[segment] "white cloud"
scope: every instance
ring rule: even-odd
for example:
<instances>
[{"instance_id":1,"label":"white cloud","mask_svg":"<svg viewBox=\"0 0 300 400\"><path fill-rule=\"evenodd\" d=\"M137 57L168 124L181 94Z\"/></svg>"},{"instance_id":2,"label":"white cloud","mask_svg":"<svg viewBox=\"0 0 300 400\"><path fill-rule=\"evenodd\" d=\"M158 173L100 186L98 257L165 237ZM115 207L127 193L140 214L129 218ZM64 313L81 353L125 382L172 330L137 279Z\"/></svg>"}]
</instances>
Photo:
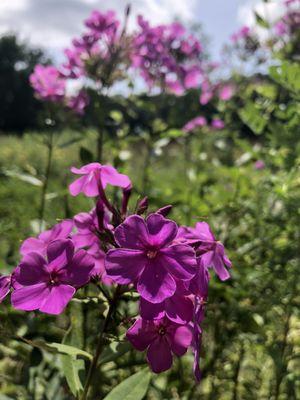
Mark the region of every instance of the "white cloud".
<instances>
[{"instance_id":1,"label":"white cloud","mask_svg":"<svg viewBox=\"0 0 300 400\"><path fill-rule=\"evenodd\" d=\"M117 10L122 17L126 3L124 0L110 0L109 5L106 2L97 0L0 0L0 34L9 31L18 33L20 37L34 45L41 46L57 54L57 50L60 50L68 45L72 37L79 35L83 28L82 22L88 16L92 9L97 8L103 10L112 9ZM187 1L179 0L132 0L132 13L130 23L131 28L135 25L135 16L140 13L153 23L159 23L168 22L177 17L186 22L194 20L194 13L197 4L197 0L191 0Z\"/></svg>"}]
</instances>

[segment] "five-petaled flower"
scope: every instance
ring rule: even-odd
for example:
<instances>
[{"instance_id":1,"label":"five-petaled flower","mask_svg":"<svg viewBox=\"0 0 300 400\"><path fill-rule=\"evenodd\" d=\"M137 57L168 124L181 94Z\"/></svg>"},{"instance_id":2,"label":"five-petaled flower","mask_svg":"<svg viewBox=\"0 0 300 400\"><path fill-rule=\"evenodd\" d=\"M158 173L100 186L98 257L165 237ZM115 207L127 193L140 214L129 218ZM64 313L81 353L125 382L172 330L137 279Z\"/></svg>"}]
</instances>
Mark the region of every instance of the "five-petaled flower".
<instances>
[{"instance_id":1,"label":"five-petaled flower","mask_svg":"<svg viewBox=\"0 0 300 400\"><path fill-rule=\"evenodd\" d=\"M179 325L165 318L149 321L139 318L127 332L126 337L136 349L140 351L143 351L147 349L147 359L154 373L159 373L171 368L173 359L172 353L178 356L181 356L185 354L192 341L192 332L190 327L186 325Z\"/></svg>"},{"instance_id":2,"label":"five-petaled flower","mask_svg":"<svg viewBox=\"0 0 300 400\"><path fill-rule=\"evenodd\" d=\"M176 280L188 281L192 279L196 272L196 263L195 252L190 246L178 244L171 244L177 234L178 228L176 223L163 217L162 215L155 213L149 216L146 220L136 214L129 217L120 225L115 229L115 239L120 248L110 250L107 254L105 264L107 275L120 284L126 284L133 283L137 285L137 290L144 299L153 303L161 303L166 299L174 295L177 285Z\"/></svg>"},{"instance_id":3,"label":"five-petaled flower","mask_svg":"<svg viewBox=\"0 0 300 400\"><path fill-rule=\"evenodd\" d=\"M120 173L113 167L109 165L102 165L99 163L91 163L79 168L72 167L71 170L74 174L83 175L77 179L69 186L69 190L72 196L77 196L80 192L84 193L88 197L95 197L99 195L99 179L104 190L107 184L118 187L125 188L129 187L131 183L130 179L125 175Z\"/></svg>"},{"instance_id":4,"label":"five-petaled flower","mask_svg":"<svg viewBox=\"0 0 300 400\"><path fill-rule=\"evenodd\" d=\"M19 265L15 270L13 284L15 288L11 296L12 304L16 309L28 311L39 310L42 312L52 314L60 314L76 292L76 289L86 284L89 280L90 276L90 272L94 266L93 259L87 254L85 250L80 250L75 253L73 242L69 239L62 239L51 242L47 248L47 259L43 257L40 253L34 252L26 254Z\"/></svg>"}]
</instances>

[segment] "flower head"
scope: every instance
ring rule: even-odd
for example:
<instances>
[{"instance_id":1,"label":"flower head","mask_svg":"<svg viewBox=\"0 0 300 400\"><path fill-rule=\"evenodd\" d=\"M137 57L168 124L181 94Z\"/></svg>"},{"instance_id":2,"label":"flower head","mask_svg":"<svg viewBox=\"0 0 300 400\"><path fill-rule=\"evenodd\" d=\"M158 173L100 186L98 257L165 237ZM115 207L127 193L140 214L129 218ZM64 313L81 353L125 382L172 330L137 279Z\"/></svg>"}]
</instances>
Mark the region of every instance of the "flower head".
<instances>
[{"instance_id":1,"label":"flower head","mask_svg":"<svg viewBox=\"0 0 300 400\"><path fill-rule=\"evenodd\" d=\"M91 163L79 168L72 167L71 170L74 174L83 175L77 179L69 186L69 190L72 196L77 196L80 192L84 193L88 197L95 197L99 195L99 190L98 185L100 180L103 188L105 188L108 184L122 188L126 188L131 185L131 181L126 175L119 173L116 169L109 165L102 165L99 163Z\"/></svg>"},{"instance_id":2,"label":"flower head","mask_svg":"<svg viewBox=\"0 0 300 400\"><path fill-rule=\"evenodd\" d=\"M90 277L90 272L94 266L93 259L87 254L85 250L80 250L75 253L73 242L69 239L61 239L51 242L47 247L47 257L43 257L40 253L32 252L25 255L20 264L14 272L15 288L11 296L13 306L17 309L28 311L37 310L51 314L60 314L76 292L76 289L82 286L88 282Z\"/></svg>"},{"instance_id":3,"label":"flower head","mask_svg":"<svg viewBox=\"0 0 300 400\"><path fill-rule=\"evenodd\" d=\"M126 337L136 349L140 351L143 351L147 349L147 359L153 372L158 373L168 370L172 365L173 354L180 356L185 354L192 341L192 332L189 326L178 325L165 318L152 321L148 321L140 318L134 324L127 332Z\"/></svg>"},{"instance_id":4,"label":"flower head","mask_svg":"<svg viewBox=\"0 0 300 400\"><path fill-rule=\"evenodd\" d=\"M112 278L116 283L125 284L133 283L137 285L137 290L144 299L152 303L160 303L169 297L173 296L176 290L177 285L176 280L189 281L195 274L196 261L194 251L190 246L178 244L171 244L177 234L178 228L176 223L163 217L162 215L155 213L149 216L146 220L136 214L129 217L120 225L115 229L115 239L120 248L110 250L107 254L105 264L107 275Z\"/></svg>"},{"instance_id":5,"label":"flower head","mask_svg":"<svg viewBox=\"0 0 300 400\"><path fill-rule=\"evenodd\" d=\"M35 66L35 67L33 72L30 77L30 82L32 86L36 92L37 96L42 99L55 102L62 100L65 96L66 84L65 80L57 69L53 66L44 66L39 64Z\"/></svg>"}]
</instances>

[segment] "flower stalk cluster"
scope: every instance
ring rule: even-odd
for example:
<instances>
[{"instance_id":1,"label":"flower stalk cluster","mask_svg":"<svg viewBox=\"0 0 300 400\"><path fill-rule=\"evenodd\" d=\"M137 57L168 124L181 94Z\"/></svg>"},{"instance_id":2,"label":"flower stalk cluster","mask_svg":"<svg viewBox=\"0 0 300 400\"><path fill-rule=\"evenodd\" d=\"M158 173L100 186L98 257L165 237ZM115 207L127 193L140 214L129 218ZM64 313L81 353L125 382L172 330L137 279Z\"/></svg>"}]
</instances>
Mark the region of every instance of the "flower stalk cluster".
<instances>
[{"instance_id":1,"label":"flower stalk cluster","mask_svg":"<svg viewBox=\"0 0 300 400\"><path fill-rule=\"evenodd\" d=\"M138 202L134 213L130 214L128 206L130 201L132 186L130 179L111 166L92 163L78 169L73 167L71 171L79 177L68 187L72 197L81 194L95 198L95 206L91 211L79 213L72 219L62 221L49 230L42 232L39 236L26 239L20 247L21 261L9 276L0 276L0 296L1 302L10 292L12 305L19 310L29 311L38 310L43 313L56 315L62 313L79 289L95 283L105 291L105 286L117 286L115 291L121 294L128 290L139 294L139 316L131 316L136 320L128 330L126 336L135 349L147 352L147 360L153 372L158 373L171 368L174 356L181 357L190 347L195 355L194 371L196 379L200 380L199 358L205 308L208 298L208 288L211 269L223 282L230 277L229 270L231 263L225 253L224 246L217 240L206 222L197 222L195 227L179 226L167 216L173 208L169 205L149 213L147 197ZM108 185L122 189L122 206L118 207L109 200L106 189ZM100 349L103 345L101 336ZM99 357L99 349L95 357Z\"/></svg>"}]
</instances>

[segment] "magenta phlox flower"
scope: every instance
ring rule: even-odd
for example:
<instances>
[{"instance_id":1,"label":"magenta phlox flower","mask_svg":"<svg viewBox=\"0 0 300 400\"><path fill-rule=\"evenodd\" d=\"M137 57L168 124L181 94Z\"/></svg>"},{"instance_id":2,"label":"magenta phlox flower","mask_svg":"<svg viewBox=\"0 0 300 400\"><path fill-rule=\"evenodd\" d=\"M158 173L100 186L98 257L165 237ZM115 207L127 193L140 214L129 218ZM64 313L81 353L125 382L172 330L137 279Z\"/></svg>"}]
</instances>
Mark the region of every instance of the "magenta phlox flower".
<instances>
[{"instance_id":1,"label":"magenta phlox flower","mask_svg":"<svg viewBox=\"0 0 300 400\"><path fill-rule=\"evenodd\" d=\"M213 119L211 123L211 127L214 129L219 130L224 129L225 125L224 121L220 120L222 119Z\"/></svg>"},{"instance_id":2,"label":"magenta phlox flower","mask_svg":"<svg viewBox=\"0 0 300 400\"><path fill-rule=\"evenodd\" d=\"M83 249L75 252L73 242L69 239L60 239L50 243L47 248L47 257L43 257L40 253L32 252L25 255L14 273L14 279L16 283L15 288L11 296L12 304L16 309L28 311L39 310L42 312L52 314L60 314L76 292L76 289L86 284L90 278L90 272L94 266L93 260Z\"/></svg>"},{"instance_id":3,"label":"magenta phlox flower","mask_svg":"<svg viewBox=\"0 0 300 400\"><path fill-rule=\"evenodd\" d=\"M220 100L224 101L228 101L232 97L234 93L234 89L232 85L228 84L226 85L222 85L219 89L219 96Z\"/></svg>"},{"instance_id":4,"label":"magenta phlox flower","mask_svg":"<svg viewBox=\"0 0 300 400\"><path fill-rule=\"evenodd\" d=\"M65 97L66 84L65 80L60 73L56 67L52 66L44 66L39 64L35 66L33 73L30 76L30 81L31 85L34 89L38 97L44 100L56 102L61 100Z\"/></svg>"},{"instance_id":5,"label":"magenta phlox flower","mask_svg":"<svg viewBox=\"0 0 300 400\"><path fill-rule=\"evenodd\" d=\"M71 109L77 114L79 115L83 115L84 113L85 108L88 106L89 102L89 98L85 90L80 90L76 95L72 96L68 99L67 106Z\"/></svg>"},{"instance_id":6,"label":"magenta phlox flower","mask_svg":"<svg viewBox=\"0 0 300 400\"><path fill-rule=\"evenodd\" d=\"M21 255L23 256L31 252L37 252L45 256L48 244L55 240L60 239L64 239L69 237L72 231L73 227L73 220L63 220L63 221L55 225L50 229L43 232L39 234L37 238L31 237L25 240L22 244L20 250Z\"/></svg>"},{"instance_id":7,"label":"magenta phlox flower","mask_svg":"<svg viewBox=\"0 0 300 400\"><path fill-rule=\"evenodd\" d=\"M194 315L193 320L193 339L192 344L194 356L193 370L195 378L198 382L201 380L200 361L200 356L202 337L202 333L201 324L204 319L205 307L205 298L195 297Z\"/></svg>"},{"instance_id":8,"label":"magenta phlox flower","mask_svg":"<svg viewBox=\"0 0 300 400\"><path fill-rule=\"evenodd\" d=\"M207 125L207 121L205 117L201 116L198 116L186 123L183 128L182 128L184 132L189 132L195 130L196 128L200 128L205 126Z\"/></svg>"},{"instance_id":9,"label":"magenta phlox flower","mask_svg":"<svg viewBox=\"0 0 300 400\"><path fill-rule=\"evenodd\" d=\"M103 189L109 184L116 187L126 188L131 185L131 181L126 175L119 173L116 169L109 165L102 165L99 163L91 163L79 168L72 167L71 170L74 174L83 175L77 179L69 186L69 190L72 196L77 196L80 192L84 193L88 197L95 197L99 195L99 180L100 178Z\"/></svg>"},{"instance_id":10,"label":"magenta phlox flower","mask_svg":"<svg viewBox=\"0 0 300 400\"><path fill-rule=\"evenodd\" d=\"M162 215L154 213L149 216L146 220L136 214L129 217L120 225L115 229L115 239L120 248L110 250L107 254L105 264L107 275L119 284L124 284L135 283L137 286L137 290L144 299L153 303L161 303L167 298L173 296L176 290L176 280L189 281L195 274L196 261L194 251L190 246L178 244L173 245L172 242L176 237L178 230L176 223L163 217Z\"/></svg>"},{"instance_id":11,"label":"magenta phlox flower","mask_svg":"<svg viewBox=\"0 0 300 400\"><path fill-rule=\"evenodd\" d=\"M197 257L197 271L195 275L192 280L188 283L188 287L191 293L195 294L194 295L206 298L208 295L208 290L210 275L209 277L208 266L203 260L200 256L198 259Z\"/></svg>"},{"instance_id":12,"label":"magenta phlox flower","mask_svg":"<svg viewBox=\"0 0 300 400\"><path fill-rule=\"evenodd\" d=\"M178 325L166 318L150 321L139 318L127 332L126 337L137 350L142 351L147 350L147 360L153 372L158 373L168 370L172 366L173 358L173 354L180 356L185 354L192 341L192 332L189 326Z\"/></svg>"}]
</instances>

